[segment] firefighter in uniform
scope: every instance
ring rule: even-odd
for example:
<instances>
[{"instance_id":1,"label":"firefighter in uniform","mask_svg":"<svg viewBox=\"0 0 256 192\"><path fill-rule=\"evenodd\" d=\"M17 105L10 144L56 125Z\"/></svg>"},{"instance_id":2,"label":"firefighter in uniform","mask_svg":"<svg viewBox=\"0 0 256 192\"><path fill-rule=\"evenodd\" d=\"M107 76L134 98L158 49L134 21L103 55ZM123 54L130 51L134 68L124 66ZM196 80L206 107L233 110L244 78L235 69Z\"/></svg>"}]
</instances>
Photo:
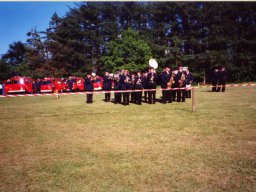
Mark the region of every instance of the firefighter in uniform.
<instances>
[{"instance_id":1,"label":"firefighter in uniform","mask_svg":"<svg viewBox=\"0 0 256 192\"><path fill-rule=\"evenodd\" d=\"M140 70L139 72L138 70L137 75L135 79L135 89L138 90L142 90L135 93L136 95L136 103L140 105L141 105L142 97L142 91L144 87L143 87L145 79L141 74Z\"/></svg>"},{"instance_id":2,"label":"firefighter in uniform","mask_svg":"<svg viewBox=\"0 0 256 192\"><path fill-rule=\"evenodd\" d=\"M166 102L170 102L171 101L170 90L167 90L170 87L168 87L170 84L171 75L170 72L170 67L166 67L164 71L162 72L161 77L161 87L162 89L166 89L166 90L162 90L162 101L164 105Z\"/></svg>"},{"instance_id":3,"label":"firefighter in uniform","mask_svg":"<svg viewBox=\"0 0 256 192\"><path fill-rule=\"evenodd\" d=\"M191 86L194 79L193 75L192 74L189 70L188 68L186 72L187 73L186 78L185 82L186 80L186 86L188 86L188 90L186 90L186 96L187 98L191 98Z\"/></svg>"},{"instance_id":4,"label":"firefighter in uniform","mask_svg":"<svg viewBox=\"0 0 256 192\"><path fill-rule=\"evenodd\" d=\"M131 90L135 90L135 73L132 73L131 76ZM132 91L131 94L131 103L135 103L136 101L136 92Z\"/></svg>"},{"instance_id":5,"label":"firefighter in uniform","mask_svg":"<svg viewBox=\"0 0 256 192\"><path fill-rule=\"evenodd\" d=\"M181 90L179 89L181 86L180 87L180 82L182 71L180 68L179 69L176 73L176 74L174 78L175 83L174 84L174 88L177 88L175 91L174 95L175 95L176 98L177 96L177 102L180 102L181 100Z\"/></svg>"},{"instance_id":6,"label":"firefighter in uniform","mask_svg":"<svg viewBox=\"0 0 256 192\"><path fill-rule=\"evenodd\" d=\"M113 77L114 83L114 90L117 91L121 90L120 74L120 70L116 70L116 71ZM115 104L120 103L121 103L121 93L119 92L115 93L114 92L114 96Z\"/></svg>"},{"instance_id":7,"label":"firefighter in uniform","mask_svg":"<svg viewBox=\"0 0 256 192\"><path fill-rule=\"evenodd\" d=\"M221 70L219 72L219 76L218 87L218 91L217 89L218 93L220 91L225 92L225 89L227 77L227 73L225 67L221 67Z\"/></svg>"},{"instance_id":8,"label":"firefighter in uniform","mask_svg":"<svg viewBox=\"0 0 256 192\"><path fill-rule=\"evenodd\" d=\"M145 71L142 76L143 80L144 95L144 102L146 102L147 104L148 100L148 91L145 91L148 89L147 74L148 74L147 71Z\"/></svg>"},{"instance_id":9,"label":"firefighter in uniform","mask_svg":"<svg viewBox=\"0 0 256 192\"><path fill-rule=\"evenodd\" d=\"M39 93L41 92L41 80L39 78L36 83L36 92Z\"/></svg>"},{"instance_id":10,"label":"firefighter in uniform","mask_svg":"<svg viewBox=\"0 0 256 192\"><path fill-rule=\"evenodd\" d=\"M121 89L125 91L124 93L123 91L123 101L124 105L129 105L129 102L130 92L126 92L127 90L131 90L131 78L129 74L129 71L128 70L124 70L123 74L120 76L121 88Z\"/></svg>"},{"instance_id":11,"label":"firefighter in uniform","mask_svg":"<svg viewBox=\"0 0 256 192\"><path fill-rule=\"evenodd\" d=\"M179 103L181 99L182 102L185 102L186 94L186 89L185 91L186 85L186 73L184 70L181 74L179 82L179 88L183 88L180 90L178 90L180 94L180 96L178 96L177 100Z\"/></svg>"},{"instance_id":12,"label":"firefighter in uniform","mask_svg":"<svg viewBox=\"0 0 256 192\"><path fill-rule=\"evenodd\" d=\"M148 89L156 89L157 79L157 73L156 75L155 71L153 67L151 67L149 73L148 72L147 77ZM148 103L151 104L155 104L156 100L156 90L151 90L153 91L148 91Z\"/></svg>"},{"instance_id":13,"label":"firefighter in uniform","mask_svg":"<svg viewBox=\"0 0 256 192\"><path fill-rule=\"evenodd\" d=\"M219 77L219 72L218 68L215 68L212 73L212 92L216 92L217 90L217 85Z\"/></svg>"},{"instance_id":14,"label":"firefighter in uniform","mask_svg":"<svg viewBox=\"0 0 256 192\"><path fill-rule=\"evenodd\" d=\"M87 73L87 75L85 79L84 80L84 89L86 92L90 92L86 94L87 99L86 102L87 103L89 104L93 102L93 91L94 87L93 86L93 82L95 81L95 77L94 77L89 73Z\"/></svg>"},{"instance_id":15,"label":"firefighter in uniform","mask_svg":"<svg viewBox=\"0 0 256 192\"><path fill-rule=\"evenodd\" d=\"M106 71L104 76L103 77L103 90L106 91L111 91L112 85L112 77L110 77L109 71ZM105 102L109 102L110 101L111 93L105 93Z\"/></svg>"}]
</instances>

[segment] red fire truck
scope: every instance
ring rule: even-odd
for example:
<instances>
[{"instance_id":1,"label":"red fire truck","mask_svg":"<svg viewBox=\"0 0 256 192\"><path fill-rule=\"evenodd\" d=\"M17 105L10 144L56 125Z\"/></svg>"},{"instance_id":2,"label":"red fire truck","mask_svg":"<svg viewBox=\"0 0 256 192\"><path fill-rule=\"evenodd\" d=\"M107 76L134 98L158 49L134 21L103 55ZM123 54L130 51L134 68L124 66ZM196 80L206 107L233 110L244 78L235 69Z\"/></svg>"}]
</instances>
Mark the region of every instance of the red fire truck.
<instances>
[{"instance_id":1,"label":"red fire truck","mask_svg":"<svg viewBox=\"0 0 256 192\"><path fill-rule=\"evenodd\" d=\"M54 90L54 78L45 78L41 80L40 88L40 92L42 93L49 92L53 92Z\"/></svg>"},{"instance_id":2,"label":"red fire truck","mask_svg":"<svg viewBox=\"0 0 256 192\"><path fill-rule=\"evenodd\" d=\"M65 91L84 91L84 79L82 78L76 77L72 77L65 81ZM96 76L95 79L94 84L93 82L94 90L102 90L103 86L103 78L99 76ZM69 84L71 80L72 84L72 90L70 90Z\"/></svg>"},{"instance_id":3,"label":"red fire truck","mask_svg":"<svg viewBox=\"0 0 256 192\"><path fill-rule=\"evenodd\" d=\"M8 79L5 83L5 93L23 93L32 93L33 91L32 85L33 81L33 79L28 77L15 76L12 78Z\"/></svg>"},{"instance_id":4,"label":"red fire truck","mask_svg":"<svg viewBox=\"0 0 256 192\"><path fill-rule=\"evenodd\" d=\"M41 93L50 92L56 92L54 91L62 92L65 88L65 86L62 80L63 79L58 78L54 79L55 78L45 78L41 80L41 86L40 91Z\"/></svg>"}]
</instances>

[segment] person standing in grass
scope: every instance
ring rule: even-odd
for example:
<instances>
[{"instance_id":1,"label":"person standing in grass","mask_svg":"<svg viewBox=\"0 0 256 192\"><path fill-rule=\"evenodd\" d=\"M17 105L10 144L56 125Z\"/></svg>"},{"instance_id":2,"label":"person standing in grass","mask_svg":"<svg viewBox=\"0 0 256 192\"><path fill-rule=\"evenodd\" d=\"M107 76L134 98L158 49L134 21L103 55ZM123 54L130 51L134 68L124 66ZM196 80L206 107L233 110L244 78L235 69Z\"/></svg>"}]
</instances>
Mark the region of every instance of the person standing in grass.
<instances>
[{"instance_id":1,"label":"person standing in grass","mask_svg":"<svg viewBox=\"0 0 256 192\"><path fill-rule=\"evenodd\" d=\"M177 102L180 102L181 100L181 90L178 88L182 88L183 83L181 83L181 78L183 70L183 67L181 66L179 66L178 69L177 73L176 73L174 81L175 81L175 88L177 88L175 95L176 97L177 95Z\"/></svg>"},{"instance_id":2,"label":"person standing in grass","mask_svg":"<svg viewBox=\"0 0 256 192\"><path fill-rule=\"evenodd\" d=\"M132 73L131 76L131 90L135 90L135 73ZM135 103L136 101L136 92L132 91L131 94L131 103Z\"/></svg>"},{"instance_id":3,"label":"person standing in grass","mask_svg":"<svg viewBox=\"0 0 256 192\"><path fill-rule=\"evenodd\" d=\"M155 68L151 67L149 73L147 75L148 89L156 89L157 81L157 74L154 69ZM156 100L156 90L151 90L153 91L148 91L148 103L151 104L155 104Z\"/></svg>"},{"instance_id":4,"label":"person standing in grass","mask_svg":"<svg viewBox=\"0 0 256 192\"><path fill-rule=\"evenodd\" d=\"M131 78L129 74L129 71L128 70L124 70L123 74L120 77L120 81L122 85L121 84L121 89L125 91L130 90L131 90ZM129 105L129 102L130 92L123 92L123 101L124 105Z\"/></svg>"},{"instance_id":5,"label":"person standing in grass","mask_svg":"<svg viewBox=\"0 0 256 192\"><path fill-rule=\"evenodd\" d=\"M86 99L86 103L91 104L89 103L93 103L93 92L94 86L93 88L94 77L92 77L90 73L87 73L87 75L85 79L84 80L84 90L89 93L86 94L87 101Z\"/></svg>"},{"instance_id":6,"label":"person standing in grass","mask_svg":"<svg viewBox=\"0 0 256 192\"><path fill-rule=\"evenodd\" d=\"M36 83L36 91L37 93L41 93L41 80L39 78Z\"/></svg>"},{"instance_id":7,"label":"person standing in grass","mask_svg":"<svg viewBox=\"0 0 256 192\"><path fill-rule=\"evenodd\" d=\"M221 92L219 91L225 92L225 89L227 77L227 73L225 67L221 67L221 70L219 72L219 77L218 86L218 90L216 91Z\"/></svg>"},{"instance_id":8,"label":"person standing in grass","mask_svg":"<svg viewBox=\"0 0 256 192\"><path fill-rule=\"evenodd\" d=\"M171 101L170 94L170 90L167 89L168 87L169 84L170 86L170 80L171 76L170 71L170 67L166 66L164 70L161 75L161 88L167 90L162 90L162 100L163 104L166 104L166 102L170 102Z\"/></svg>"},{"instance_id":9,"label":"person standing in grass","mask_svg":"<svg viewBox=\"0 0 256 192\"><path fill-rule=\"evenodd\" d=\"M104 73L106 74L103 76L103 90L106 91L111 91L112 85L112 77L110 77L110 74L108 70ZM111 93L105 93L105 102L109 102L110 101Z\"/></svg>"},{"instance_id":10,"label":"person standing in grass","mask_svg":"<svg viewBox=\"0 0 256 192\"><path fill-rule=\"evenodd\" d=\"M137 104L141 105L142 97L142 92L145 79L144 77L143 79L143 75L142 77L140 70L139 72L138 70L137 75L135 79L135 89L138 90L142 90L135 93L136 95L136 104Z\"/></svg>"},{"instance_id":11,"label":"person standing in grass","mask_svg":"<svg viewBox=\"0 0 256 192\"><path fill-rule=\"evenodd\" d=\"M115 72L113 79L114 81L114 90L117 91L121 90L120 75L120 71L118 68ZM120 103L121 103L121 93L119 92L115 92L114 95L115 104Z\"/></svg>"},{"instance_id":12,"label":"person standing in grass","mask_svg":"<svg viewBox=\"0 0 256 192\"><path fill-rule=\"evenodd\" d=\"M219 75L219 71L217 67L215 68L214 69L212 73L212 92L216 92L217 90L217 86Z\"/></svg>"},{"instance_id":13,"label":"person standing in grass","mask_svg":"<svg viewBox=\"0 0 256 192\"><path fill-rule=\"evenodd\" d=\"M188 88L186 91L186 96L187 98L191 98L191 88L194 78L192 74L189 70L188 68L186 72L187 72L186 81L185 79L186 83L186 87Z\"/></svg>"},{"instance_id":14,"label":"person standing in grass","mask_svg":"<svg viewBox=\"0 0 256 192\"><path fill-rule=\"evenodd\" d=\"M147 104L148 100L148 91L145 90L148 89L148 85L147 78L148 71L144 71L142 76L143 80L143 84L144 94L144 100Z\"/></svg>"}]
</instances>

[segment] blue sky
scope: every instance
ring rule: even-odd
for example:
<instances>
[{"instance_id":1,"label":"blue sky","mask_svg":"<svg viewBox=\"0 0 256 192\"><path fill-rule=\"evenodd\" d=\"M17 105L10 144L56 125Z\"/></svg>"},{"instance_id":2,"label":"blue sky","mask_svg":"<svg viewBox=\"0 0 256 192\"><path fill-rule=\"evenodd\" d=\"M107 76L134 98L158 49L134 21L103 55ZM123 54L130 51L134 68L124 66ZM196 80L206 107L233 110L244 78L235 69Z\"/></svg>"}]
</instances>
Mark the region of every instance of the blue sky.
<instances>
[{"instance_id":1,"label":"blue sky","mask_svg":"<svg viewBox=\"0 0 256 192\"><path fill-rule=\"evenodd\" d=\"M69 9L68 5L69 7L75 7L74 2L68 2L0 2L0 55L5 53L8 49L10 44L16 41L20 41L25 42L27 38L26 33L30 31L32 28L37 27L38 31L46 29L49 25L50 19L55 11L59 16L64 16Z\"/></svg>"}]
</instances>

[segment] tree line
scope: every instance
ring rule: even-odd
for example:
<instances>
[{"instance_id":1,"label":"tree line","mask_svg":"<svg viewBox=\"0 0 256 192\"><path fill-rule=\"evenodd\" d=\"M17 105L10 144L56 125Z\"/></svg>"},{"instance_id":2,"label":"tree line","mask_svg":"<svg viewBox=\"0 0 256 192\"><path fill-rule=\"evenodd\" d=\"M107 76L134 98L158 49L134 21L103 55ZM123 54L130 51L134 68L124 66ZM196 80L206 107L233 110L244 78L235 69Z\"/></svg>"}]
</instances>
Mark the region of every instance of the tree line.
<instances>
[{"instance_id":1,"label":"tree line","mask_svg":"<svg viewBox=\"0 0 256 192\"><path fill-rule=\"evenodd\" d=\"M145 70L148 66L148 60L152 57L158 61L159 67L159 73L167 64L173 68L179 65L188 66L193 73L197 81L203 81L206 75L206 80L210 81L209 77L212 69L218 66L225 66L229 72L229 81L235 82L242 81L256 81L256 57L255 53L256 47L256 2L250 2L134 2L82 2L76 4L75 8L70 8L64 17L60 17L55 13L51 18L48 28L44 31L38 31L35 27L28 32L26 42L17 41L9 45L8 51L0 57L0 79L6 79L13 75L24 75L36 78L48 76L63 77L72 75L77 76L83 76L86 72L94 70L101 74L105 69L112 70L126 68L132 71Z\"/></svg>"}]
</instances>

